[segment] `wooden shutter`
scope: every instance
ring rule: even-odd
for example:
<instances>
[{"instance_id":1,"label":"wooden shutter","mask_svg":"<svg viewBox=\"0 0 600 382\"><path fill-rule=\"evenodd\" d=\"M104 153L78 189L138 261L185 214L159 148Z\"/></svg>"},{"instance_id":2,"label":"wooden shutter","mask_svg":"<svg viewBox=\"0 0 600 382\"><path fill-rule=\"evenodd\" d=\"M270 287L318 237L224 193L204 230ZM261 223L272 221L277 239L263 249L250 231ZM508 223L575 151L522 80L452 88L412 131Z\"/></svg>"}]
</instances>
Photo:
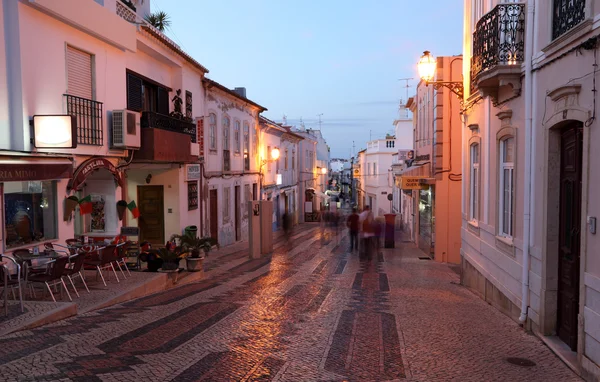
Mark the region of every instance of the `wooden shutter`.
<instances>
[{"instance_id":1,"label":"wooden shutter","mask_svg":"<svg viewBox=\"0 0 600 382\"><path fill-rule=\"evenodd\" d=\"M67 94L92 100L93 96L92 75L92 55L89 54L69 46L67 46Z\"/></svg>"},{"instance_id":2,"label":"wooden shutter","mask_svg":"<svg viewBox=\"0 0 600 382\"><path fill-rule=\"evenodd\" d=\"M165 89L161 87L158 87L158 94L157 98L158 98L157 112L164 115L169 115L169 92Z\"/></svg>"},{"instance_id":3,"label":"wooden shutter","mask_svg":"<svg viewBox=\"0 0 600 382\"><path fill-rule=\"evenodd\" d=\"M127 73L127 109L135 111L142 111L143 106L142 87L143 85L142 80L134 75Z\"/></svg>"}]
</instances>

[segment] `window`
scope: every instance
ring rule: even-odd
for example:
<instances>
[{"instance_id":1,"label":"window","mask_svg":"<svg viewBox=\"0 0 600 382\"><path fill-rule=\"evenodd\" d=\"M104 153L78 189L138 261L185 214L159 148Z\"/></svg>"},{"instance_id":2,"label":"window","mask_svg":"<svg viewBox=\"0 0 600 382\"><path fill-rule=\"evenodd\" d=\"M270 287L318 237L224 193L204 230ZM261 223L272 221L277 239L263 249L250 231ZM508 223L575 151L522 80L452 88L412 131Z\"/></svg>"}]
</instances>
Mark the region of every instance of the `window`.
<instances>
[{"instance_id":1,"label":"window","mask_svg":"<svg viewBox=\"0 0 600 382\"><path fill-rule=\"evenodd\" d=\"M514 198L514 157L515 153L514 142L514 138L510 137L500 141L499 160L499 221L499 235L502 236L512 238L513 234Z\"/></svg>"},{"instance_id":2,"label":"window","mask_svg":"<svg viewBox=\"0 0 600 382\"><path fill-rule=\"evenodd\" d=\"M249 169L250 171L250 156L249 149L250 143L249 138L249 126L247 122L244 122L243 128L244 150L244 170L248 171Z\"/></svg>"},{"instance_id":3,"label":"window","mask_svg":"<svg viewBox=\"0 0 600 382\"><path fill-rule=\"evenodd\" d=\"M585 20L585 16L586 0L553 0L552 40L553 40L566 33Z\"/></svg>"},{"instance_id":4,"label":"window","mask_svg":"<svg viewBox=\"0 0 600 382\"><path fill-rule=\"evenodd\" d=\"M288 166L289 154L287 148L285 151L285 156L284 169L287 170L288 170Z\"/></svg>"},{"instance_id":5,"label":"window","mask_svg":"<svg viewBox=\"0 0 600 382\"><path fill-rule=\"evenodd\" d=\"M478 220L479 216L479 144L472 144L470 147L470 163L471 167L470 182L470 197L469 220Z\"/></svg>"},{"instance_id":6,"label":"window","mask_svg":"<svg viewBox=\"0 0 600 382\"><path fill-rule=\"evenodd\" d=\"M192 98L192 94L191 92L186 90L186 102L185 109L186 107L185 114L186 118L193 119L193 115Z\"/></svg>"},{"instance_id":7,"label":"window","mask_svg":"<svg viewBox=\"0 0 600 382\"><path fill-rule=\"evenodd\" d=\"M255 156L258 154L258 128L254 128L256 129L253 129L253 152Z\"/></svg>"},{"instance_id":8,"label":"window","mask_svg":"<svg viewBox=\"0 0 600 382\"><path fill-rule=\"evenodd\" d=\"M216 114L210 112L209 117L209 146L210 150L217 150L216 136L217 124L217 119Z\"/></svg>"},{"instance_id":9,"label":"window","mask_svg":"<svg viewBox=\"0 0 600 382\"><path fill-rule=\"evenodd\" d=\"M241 150L241 136L240 138L241 131L240 133L241 126L239 121L235 121L234 124L234 149L236 154L239 154Z\"/></svg>"},{"instance_id":10,"label":"window","mask_svg":"<svg viewBox=\"0 0 600 382\"><path fill-rule=\"evenodd\" d=\"M270 161L271 155L271 146L267 146L267 154L266 152L267 158L267 171L270 172L271 172L271 159Z\"/></svg>"},{"instance_id":11,"label":"window","mask_svg":"<svg viewBox=\"0 0 600 382\"><path fill-rule=\"evenodd\" d=\"M230 133L230 120L227 116L223 116L223 120L222 124L223 130L223 150L229 150L230 148L229 131Z\"/></svg>"},{"instance_id":12,"label":"window","mask_svg":"<svg viewBox=\"0 0 600 382\"><path fill-rule=\"evenodd\" d=\"M57 200L56 183L52 181L29 181L27 182L7 182L3 184L4 199L5 243L7 249L46 241L57 238Z\"/></svg>"},{"instance_id":13,"label":"window","mask_svg":"<svg viewBox=\"0 0 600 382\"><path fill-rule=\"evenodd\" d=\"M293 149L292 154L292 156L291 167L293 171L295 168L295 152Z\"/></svg>"},{"instance_id":14,"label":"window","mask_svg":"<svg viewBox=\"0 0 600 382\"><path fill-rule=\"evenodd\" d=\"M76 117L77 123L77 140L79 144L94 145L101 146L103 143L103 116L102 103L93 100L94 96L93 87L93 72L94 56L90 54L67 45L66 66L67 64L67 94L65 94L66 99L67 113Z\"/></svg>"},{"instance_id":15,"label":"window","mask_svg":"<svg viewBox=\"0 0 600 382\"><path fill-rule=\"evenodd\" d=\"M188 184L188 211L198 209L198 182L196 181L189 181Z\"/></svg>"},{"instance_id":16,"label":"window","mask_svg":"<svg viewBox=\"0 0 600 382\"><path fill-rule=\"evenodd\" d=\"M223 190L223 195L224 193L223 200L223 219L224 223L229 221L230 213L230 188L226 186Z\"/></svg>"},{"instance_id":17,"label":"window","mask_svg":"<svg viewBox=\"0 0 600 382\"><path fill-rule=\"evenodd\" d=\"M127 109L137 111L146 111L153 112L165 115L169 115L169 90L165 87L149 80L144 79L140 76L129 72L127 74Z\"/></svg>"},{"instance_id":18,"label":"window","mask_svg":"<svg viewBox=\"0 0 600 382\"><path fill-rule=\"evenodd\" d=\"M310 167L309 166L309 152L310 151L306 150L305 157L305 171L309 171Z\"/></svg>"}]
</instances>

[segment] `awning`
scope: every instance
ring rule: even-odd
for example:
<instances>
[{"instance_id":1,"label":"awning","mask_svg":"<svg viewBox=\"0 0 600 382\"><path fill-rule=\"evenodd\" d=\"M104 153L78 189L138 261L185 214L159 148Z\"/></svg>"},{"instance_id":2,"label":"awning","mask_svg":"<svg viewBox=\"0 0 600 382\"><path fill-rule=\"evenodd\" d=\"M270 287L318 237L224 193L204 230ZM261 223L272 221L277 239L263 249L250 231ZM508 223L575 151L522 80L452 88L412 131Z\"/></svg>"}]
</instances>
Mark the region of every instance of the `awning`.
<instances>
[{"instance_id":1,"label":"awning","mask_svg":"<svg viewBox=\"0 0 600 382\"><path fill-rule=\"evenodd\" d=\"M103 168L109 171L120 186L123 187L123 180L121 174L111 162L103 158L91 158L81 163L73 175L73 179L68 183L67 189L77 191L81 188L88 176L92 174L96 170Z\"/></svg>"},{"instance_id":2,"label":"awning","mask_svg":"<svg viewBox=\"0 0 600 382\"><path fill-rule=\"evenodd\" d=\"M22 157L18 158L2 157L0 160L0 182L27 181L39 181L71 178L73 173L73 165L70 159L55 158L49 159L35 157L27 158Z\"/></svg>"}]
</instances>

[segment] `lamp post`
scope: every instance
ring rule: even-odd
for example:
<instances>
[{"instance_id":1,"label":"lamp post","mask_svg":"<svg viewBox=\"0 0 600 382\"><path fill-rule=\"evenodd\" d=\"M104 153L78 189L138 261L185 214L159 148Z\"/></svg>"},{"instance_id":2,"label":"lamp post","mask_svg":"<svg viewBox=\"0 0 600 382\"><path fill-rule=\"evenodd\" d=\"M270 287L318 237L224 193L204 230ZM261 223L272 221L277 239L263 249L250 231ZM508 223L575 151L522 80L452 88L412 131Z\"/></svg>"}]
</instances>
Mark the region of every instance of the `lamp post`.
<instances>
[{"instance_id":1,"label":"lamp post","mask_svg":"<svg viewBox=\"0 0 600 382\"><path fill-rule=\"evenodd\" d=\"M435 89L439 89L441 87L445 87L451 90L458 98L462 100L464 95L463 81L433 81L437 65L437 60L433 57L429 51L424 51L417 65L420 78L424 81L426 86L433 85Z\"/></svg>"},{"instance_id":2,"label":"lamp post","mask_svg":"<svg viewBox=\"0 0 600 382\"><path fill-rule=\"evenodd\" d=\"M354 170L353 166L354 162L354 157L351 157L350 179L350 200L353 207L354 205L354 201L355 197L354 186L353 174Z\"/></svg>"},{"instance_id":3,"label":"lamp post","mask_svg":"<svg viewBox=\"0 0 600 382\"><path fill-rule=\"evenodd\" d=\"M272 149L270 153L267 153L268 158L262 160L259 172L260 180L260 196L259 200L263 200L263 176L264 178L263 169L264 165L271 161L275 161L279 159L280 154L280 150L276 147Z\"/></svg>"}]
</instances>

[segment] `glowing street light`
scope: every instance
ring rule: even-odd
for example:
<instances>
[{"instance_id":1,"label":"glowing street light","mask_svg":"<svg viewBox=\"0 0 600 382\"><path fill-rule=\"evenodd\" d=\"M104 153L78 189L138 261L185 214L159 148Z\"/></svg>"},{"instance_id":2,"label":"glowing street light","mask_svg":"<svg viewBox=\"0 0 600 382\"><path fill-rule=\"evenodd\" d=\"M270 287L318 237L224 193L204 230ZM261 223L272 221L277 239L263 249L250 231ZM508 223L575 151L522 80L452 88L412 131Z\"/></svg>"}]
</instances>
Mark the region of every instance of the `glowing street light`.
<instances>
[{"instance_id":1,"label":"glowing street light","mask_svg":"<svg viewBox=\"0 0 600 382\"><path fill-rule=\"evenodd\" d=\"M420 78L427 83L433 80L435 73L437 64L436 60L429 51L424 51L424 53L421 57L418 63L418 70Z\"/></svg>"}]
</instances>

